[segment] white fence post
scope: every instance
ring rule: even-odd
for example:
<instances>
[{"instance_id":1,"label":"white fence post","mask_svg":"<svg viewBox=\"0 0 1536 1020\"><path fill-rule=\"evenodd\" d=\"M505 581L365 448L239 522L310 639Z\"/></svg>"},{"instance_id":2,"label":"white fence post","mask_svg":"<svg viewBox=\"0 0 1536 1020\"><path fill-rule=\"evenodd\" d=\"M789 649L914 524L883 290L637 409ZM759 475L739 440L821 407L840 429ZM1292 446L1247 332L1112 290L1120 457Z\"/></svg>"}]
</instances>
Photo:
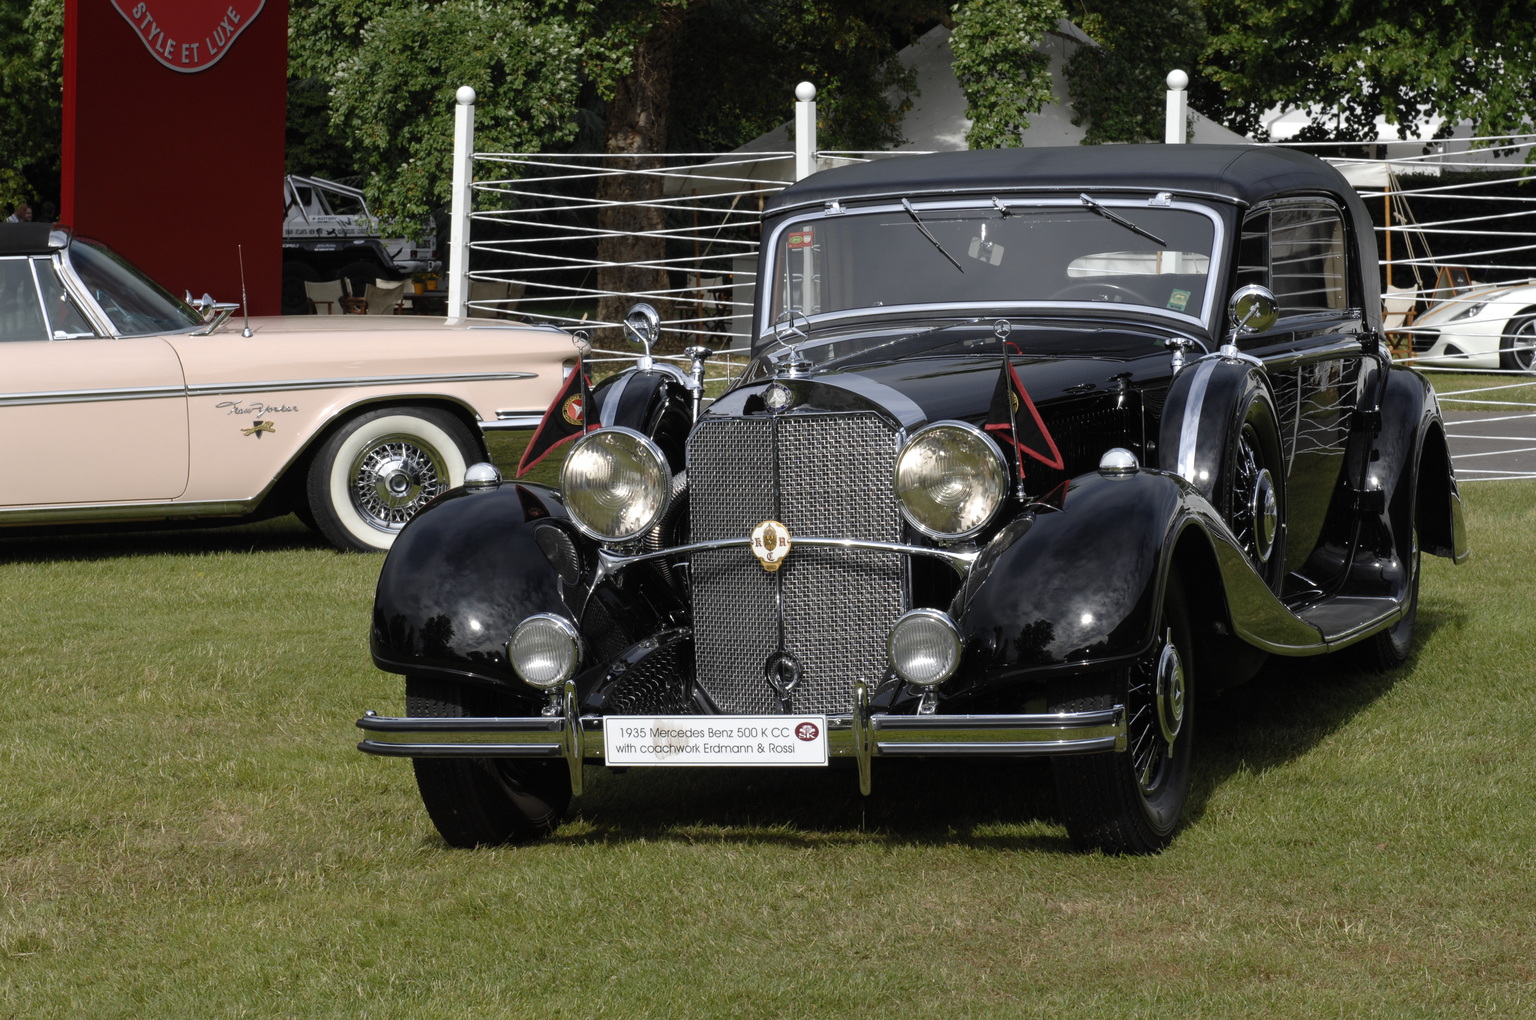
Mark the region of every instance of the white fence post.
<instances>
[{"instance_id":1,"label":"white fence post","mask_svg":"<svg viewBox=\"0 0 1536 1020\"><path fill-rule=\"evenodd\" d=\"M457 90L456 97L450 216L449 286L447 314L451 317L465 317L467 312L468 273L468 246L470 229L472 165L474 146L474 104L478 96L471 86L462 86Z\"/></svg>"},{"instance_id":2,"label":"white fence post","mask_svg":"<svg viewBox=\"0 0 1536 1020\"><path fill-rule=\"evenodd\" d=\"M801 180L815 171L814 156L817 147L816 128L815 85L808 81L799 83L795 90L796 99L794 128L795 156L795 181Z\"/></svg>"},{"instance_id":3,"label":"white fence post","mask_svg":"<svg viewBox=\"0 0 1536 1020\"><path fill-rule=\"evenodd\" d=\"M1168 90L1166 104L1165 144L1181 144L1186 142L1188 101L1186 89L1189 81L1188 75L1181 70L1173 70L1167 75L1166 82Z\"/></svg>"}]
</instances>

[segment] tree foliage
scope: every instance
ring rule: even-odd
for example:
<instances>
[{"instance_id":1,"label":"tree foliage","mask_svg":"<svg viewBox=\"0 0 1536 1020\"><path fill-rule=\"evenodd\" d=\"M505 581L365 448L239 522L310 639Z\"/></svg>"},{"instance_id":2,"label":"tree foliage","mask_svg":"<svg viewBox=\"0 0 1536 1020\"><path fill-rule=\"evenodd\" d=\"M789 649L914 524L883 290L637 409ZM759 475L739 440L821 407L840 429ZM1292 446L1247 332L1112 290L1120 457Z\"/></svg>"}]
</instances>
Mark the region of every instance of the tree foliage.
<instances>
[{"instance_id":1,"label":"tree foliage","mask_svg":"<svg viewBox=\"0 0 1536 1020\"><path fill-rule=\"evenodd\" d=\"M943 4L916 0L899 2L750 2L719 0L691 12L676 43L683 56L675 64L673 88L679 98L672 106L668 145L672 151L710 152L730 150L784 123L792 116L795 85L808 80L817 86L818 142L825 149L864 150L888 148L903 142L898 123L916 95L915 75L896 60L895 52L921 29L945 16Z\"/></svg>"},{"instance_id":2,"label":"tree foliage","mask_svg":"<svg viewBox=\"0 0 1536 1020\"><path fill-rule=\"evenodd\" d=\"M1072 95L1073 124L1086 125L1085 143L1162 141L1165 129L1166 107L1164 100L1167 72L1179 68L1195 76L1207 38L1204 16L1195 0L1166 0L1153 6L1142 0L1094 0L1078 24L1098 45L1081 47L1069 58L1064 71Z\"/></svg>"},{"instance_id":3,"label":"tree foliage","mask_svg":"<svg viewBox=\"0 0 1536 1020\"><path fill-rule=\"evenodd\" d=\"M4 96L4 110L0 124L0 204L11 205L24 198L33 201L44 195L57 197L61 141L63 0L32 0L0 4L0 96Z\"/></svg>"},{"instance_id":4,"label":"tree foliage","mask_svg":"<svg viewBox=\"0 0 1536 1020\"><path fill-rule=\"evenodd\" d=\"M1309 109L1313 124L1307 136L1318 139L1360 140L1375 138L1378 115L1404 135L1421 130L1437 117L1445 120L1438 133L1444 138L1457 121L1471 121L1476 135L1495 136L1529 132L1536 109L1536 26L1528 0L1417 0L1388 4L1330 0L1203 0L1211 34L1202 72L1208 82L1196 96L1210 115L1220 111L1227 125L1247 135L1260 131L1264 112L1277 105Z\"/></svg>"},{"instance_id":5,"label":"tree foliage","mask_svg":"<svg viewBox=\"0 0 1536 1020\"><path fill-rule=\"evenodd\" d=\"M583 46L575 27L562 18L543 13L526 3L486 3L481 0L446 0L442 3L381 11L359 31L355 48L331 71L331 127L347 144L354 161L368 174L367 189L387 216L418 219L444 204L450 188L453 113L457 88L466 84L476 89L476 148L481 151L536 151L573 137Z\"/></svg>"},{"instance_id":6,"label":"tree foliage","mask_svg":"<svg viewBox=\"0 0 1536 1020\"><path fill-rule=\"evenodd\" d=\"M966 115L973 123L966 140L971 148L1015 147L1022 144L1021 134L1029 125L1028 114L1040 111L1053 97L1048 58L1034 48L1065 14L1059 0L971 0L954 8L955 26L950 42L954 53L954 70L967 100Z\"/></svg>"}]
</instances>

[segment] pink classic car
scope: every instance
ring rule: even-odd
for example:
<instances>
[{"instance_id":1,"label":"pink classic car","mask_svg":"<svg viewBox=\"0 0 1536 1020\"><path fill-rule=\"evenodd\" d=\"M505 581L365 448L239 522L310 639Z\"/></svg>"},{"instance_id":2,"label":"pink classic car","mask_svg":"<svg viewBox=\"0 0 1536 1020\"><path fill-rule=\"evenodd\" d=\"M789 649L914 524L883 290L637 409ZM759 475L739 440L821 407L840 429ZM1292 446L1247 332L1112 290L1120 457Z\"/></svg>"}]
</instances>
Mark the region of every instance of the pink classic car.
<instances>
[{"instance_id":1,"label":"pink classic car","mask_svg":"<svg viewBox=\"0 0 1536 1020\"><path fill-rule=\"evenodd\" d=\"M194 307L170 294L107 247L40 224L0 224L0 438L9 465L0 494L0 526L251 517L295 512L338 547L383 550L418 509L442 491L462 483L467 465L486 459L484 431L534 426L576 354L564 331L486 320L436 320L410 316L315 316L232 319L233 305Z\"/></svg>"}]
</instances>

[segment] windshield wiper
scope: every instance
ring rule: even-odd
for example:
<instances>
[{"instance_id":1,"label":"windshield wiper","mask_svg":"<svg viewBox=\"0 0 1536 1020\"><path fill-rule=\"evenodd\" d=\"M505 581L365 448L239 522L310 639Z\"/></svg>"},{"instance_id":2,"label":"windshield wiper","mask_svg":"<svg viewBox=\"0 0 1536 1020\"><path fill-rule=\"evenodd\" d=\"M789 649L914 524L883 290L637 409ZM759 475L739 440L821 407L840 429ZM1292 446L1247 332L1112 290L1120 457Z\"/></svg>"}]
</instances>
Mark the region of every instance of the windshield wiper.
<instances>
[{"instance_id":1,"label":"windshield wiper","mask_svg":"<svg viewBox=\"0 0 1536 1020\"><path fill-rule=\"evenodd\" d=\"M943 255L954 265L956 269L964 273L963 266L949 253L932 233L927 228L907 198L901 198L901 204L921 232L933 245Z\"/></svg>"},{"instance_id":2,"label":"windshield wiper","mask_svg":"<svg viewBox=\"0 0 1536 1020\"><path fill-rule=\"evenodd\" d=\"M1165 248L1167 247L1167 242L1126 218L1114 212L1084 193L1079 195L1083 204L1102 216Z\"/></svg>"}]
</instances>

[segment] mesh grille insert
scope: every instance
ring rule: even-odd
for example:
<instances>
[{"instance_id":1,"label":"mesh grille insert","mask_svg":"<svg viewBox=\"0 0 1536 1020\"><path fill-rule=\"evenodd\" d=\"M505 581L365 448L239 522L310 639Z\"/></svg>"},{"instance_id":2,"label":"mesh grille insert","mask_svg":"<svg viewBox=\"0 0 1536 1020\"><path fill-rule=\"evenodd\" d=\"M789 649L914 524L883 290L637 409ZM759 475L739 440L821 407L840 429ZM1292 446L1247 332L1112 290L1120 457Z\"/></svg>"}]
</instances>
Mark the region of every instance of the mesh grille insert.
<instances>
[{"instance_id":1,"label":"mesh grille insert","mask_svg":"<svg viewBox=\"0 0 1536 1020\"><path fill-rule=\"evenodd\" d=\"M795 547L779 572L767 573L744 546L693 556L694 627L699 683L725 712L766 713L780 711L777 695L765 680L764 665L780 647L796 656L805 672L790 705L793 711L841 714L850 710L854 679L877 683L886 668L884 638L904 608L905 560L897 554ZM874 413L789 415L779 418L710 419L700 423L689 443L690 526L693 541L746 537L759 522L773 517L786 525L792 536L851 538L889 542L902 540L901 519L891 485L896 448L896 432Z\"/></svg>"}]
</instances>

